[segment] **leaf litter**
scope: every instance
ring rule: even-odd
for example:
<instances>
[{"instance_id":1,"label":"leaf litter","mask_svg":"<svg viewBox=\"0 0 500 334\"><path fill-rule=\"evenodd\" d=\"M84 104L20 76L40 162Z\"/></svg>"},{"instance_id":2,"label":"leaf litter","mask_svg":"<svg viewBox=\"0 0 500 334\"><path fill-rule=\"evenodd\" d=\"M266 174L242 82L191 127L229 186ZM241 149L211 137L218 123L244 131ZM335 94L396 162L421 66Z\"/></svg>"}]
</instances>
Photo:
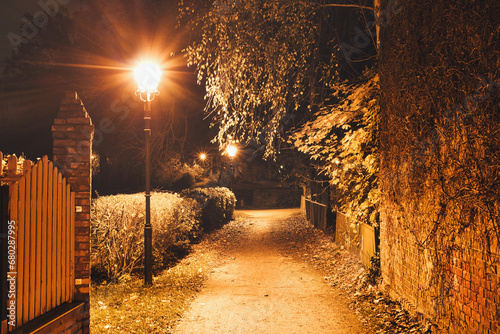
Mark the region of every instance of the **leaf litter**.
<instances>
[{"instance_id":1,"label":"leaf litter","mask_svg":"<svg viewBox=\"0 0 500 334\"><path fill-rule=\"evenodd\" d=\"M368 272L361 262L359 252L347 250L335 243L333 232L324 232L315 228L304 219L303 215L297 215L286 220L280 232L283 243L283 253L307 263L321 272L324 276L324 280L331 286L339 289L348 300L349 307L354 310L362 322L375 333L432 333L432 324L425 319L411 314L404 309L399 302L393 300L381 291L380 279L373 285L369 284L367 278Z\"/></svg>"}]
</instances>

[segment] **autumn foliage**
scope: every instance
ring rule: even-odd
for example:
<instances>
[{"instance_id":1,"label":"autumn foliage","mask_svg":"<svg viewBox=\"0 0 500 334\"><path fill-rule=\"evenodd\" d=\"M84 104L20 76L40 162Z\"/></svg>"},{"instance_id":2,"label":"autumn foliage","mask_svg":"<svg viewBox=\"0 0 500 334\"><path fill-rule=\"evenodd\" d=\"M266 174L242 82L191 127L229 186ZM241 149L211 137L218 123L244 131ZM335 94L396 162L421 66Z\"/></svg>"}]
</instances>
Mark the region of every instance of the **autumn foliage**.
<instances>
[{"instance_id":1,"label":"autumn foliage","mask_svg":"<svg viewBox=\"0 0 500 334\"><path fill-rule=\"evenodd\" d=\"M338 209L346 213L357 222L365 222L373 226L378 226L378 208L379 198L378 183L379 161L379 78L374 70L369 70L355 83L341 85L339 90L331 99L338 99L341 103L325 106L291 136L290 142L300 151L308 155L311 159L319 162L320 172L327 176L337 195L338 201Z\"/></svg>"}]
</instances>

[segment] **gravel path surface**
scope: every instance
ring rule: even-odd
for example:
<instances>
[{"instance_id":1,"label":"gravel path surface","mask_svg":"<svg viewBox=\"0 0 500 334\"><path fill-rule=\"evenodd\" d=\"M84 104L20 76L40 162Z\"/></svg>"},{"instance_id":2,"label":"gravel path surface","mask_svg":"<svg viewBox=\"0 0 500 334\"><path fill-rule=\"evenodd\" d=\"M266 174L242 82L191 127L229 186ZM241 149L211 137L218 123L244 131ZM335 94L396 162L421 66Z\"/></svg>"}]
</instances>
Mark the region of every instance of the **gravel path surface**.
<instances>
[{"instance_id":1,"label":"gravel path surface","mask_svg":"<svg viewBox=\"0 0 500 334\"><path fill-rule=\"evenodd\" d=\"M214 269L204 287L176 328L175 333L253 333L257 334L270 333L371 333L358 319L354 311L347 306L347 301L340 291L326 283L324 276L310 266L287 255L290 240L284 237L282 231L287 218L298 213L298 210L255 210L250 211L239 211L238 215L246 215L242 228L245 233L240 233L232 240L226 242L227 247L222 251L223 259L222 263Z\"/></svg>"}]
</instances>

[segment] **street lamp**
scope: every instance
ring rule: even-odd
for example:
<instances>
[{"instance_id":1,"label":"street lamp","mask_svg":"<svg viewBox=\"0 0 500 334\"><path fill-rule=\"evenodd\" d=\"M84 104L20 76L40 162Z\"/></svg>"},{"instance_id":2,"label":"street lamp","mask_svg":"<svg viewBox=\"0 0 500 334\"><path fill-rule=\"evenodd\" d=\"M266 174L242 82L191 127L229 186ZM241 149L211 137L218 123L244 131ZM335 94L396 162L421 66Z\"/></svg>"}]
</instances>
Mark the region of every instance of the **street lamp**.
<instances>
[{"instance_id":1,"label":"street lamp","mask_svg":"<svg viewBox=\"0 0 500 334\"><path fill-rule=\"evenodd\" d=\"M234 176L234 158L237 152L237 147L234 145L229 145L227 148L227 153L230 158L230 163L231 161L230 167L231 165L230 184L230 189L233 190L232 188Z\"/></svg>"},{"instance_id":2,"label":"street lamp","mask_svg":"<svg viewBox=\"0 0 500 334\"><path fill-rule=\"evenodd\" d=\"M206 171L203 172L203 174L208 176L210 179L212 176L212 159L210 159L207 153L203 152L202 151L199 155L199 160L201 161L201 165L202 165L204 169L208 167L208 172Z\"/></svg>"},{"instance_id":3,"label":"street lamp","mask_svg":"<svg viewBox=\"0 0 500 334\"><path fill-rule=\"evenodd\" d=\"M229 145L227 149L227 152L230 158L233 159L235 156L237 152L237 147L233 145Z\"/></svg>"},{"instance_id":4,"label":"street lamp","mask_svg":"<svg viewBox=\"0 0 500 334\"><path fill-rule=\"evenodd\" d=\"M135 75L138 86L136 93L144 103L145 137L145 149L146 163L145 167L146 173L145 187L146 217L144 232L144 248L145 252L144 267L145 285L152 285L152 229L150 215L150 162L151 114L151 103L155 96L160 95L157 89L159 81L161 77L161 71L158 66L149 62L139 64L135 71Z\"/></svg>"}]
</instances>

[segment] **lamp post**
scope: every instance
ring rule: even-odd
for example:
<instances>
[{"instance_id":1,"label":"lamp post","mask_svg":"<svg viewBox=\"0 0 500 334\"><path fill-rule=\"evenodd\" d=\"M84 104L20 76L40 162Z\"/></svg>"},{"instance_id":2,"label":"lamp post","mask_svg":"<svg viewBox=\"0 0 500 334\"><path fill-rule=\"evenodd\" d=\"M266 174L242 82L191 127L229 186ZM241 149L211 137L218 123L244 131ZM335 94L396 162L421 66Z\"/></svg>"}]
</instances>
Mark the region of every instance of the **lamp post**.
<instances>
[{"instance_id":1,"label":"lamp post","mask_svg":"<svg viewBox=\"0 0 500 334\"><path fill-rule=\"evenodd\" d=\"M227 149L227 152L231 159L233 159L235 156L237 152L237 147L233 145L229 145Z\"/></svg>"},{"instance_id":2,"label":"lamp post","mask_svg":"<svg viewBox=\"0 0 500 334\"><path fill-rule=\"evenodd\" d=\"M237 152L237 147L233 145L229 145L227 149L227 152L230 158L231 165L230 184L230 189L232 192L232 187L234 175L234 158Z\"/></svg>"},{"instance_id":3,"label":"lamp post","mask_svg":"<svg viewBox=\"0 0 500 334\"><path fill-rule=\"evenodd\" d=\"M207 166L207 161L206 163L207 158L207 154L203 152L199 154L199 159L201 162L201 166L205 169ZM211 165L210 167L208 173L205 171L203 171L203 174L209 176L207 177L211 177ZM211 164L211 162L209 163Z\"/></svg>"},{"instance_id":4,"label":"lamp post","mask_svg":"<svg viewBox=\"0 0 500 334\"><path fill-rule=\"evenodd\" d=\"M157 65L150 63L141 63L135 70L135 74L138 86L136 93L144 103L145 139L145 157L146 161L145 168L146 175L145 180L145 204L146 210L144 232L144 249L145 253L144 262L144 267L145 285L152 285L152 229L150 215L150 158L151 120L151 101L160 93L157 89L159 81L161 77L161 71Z\"/></svg>"}]
</instances>

